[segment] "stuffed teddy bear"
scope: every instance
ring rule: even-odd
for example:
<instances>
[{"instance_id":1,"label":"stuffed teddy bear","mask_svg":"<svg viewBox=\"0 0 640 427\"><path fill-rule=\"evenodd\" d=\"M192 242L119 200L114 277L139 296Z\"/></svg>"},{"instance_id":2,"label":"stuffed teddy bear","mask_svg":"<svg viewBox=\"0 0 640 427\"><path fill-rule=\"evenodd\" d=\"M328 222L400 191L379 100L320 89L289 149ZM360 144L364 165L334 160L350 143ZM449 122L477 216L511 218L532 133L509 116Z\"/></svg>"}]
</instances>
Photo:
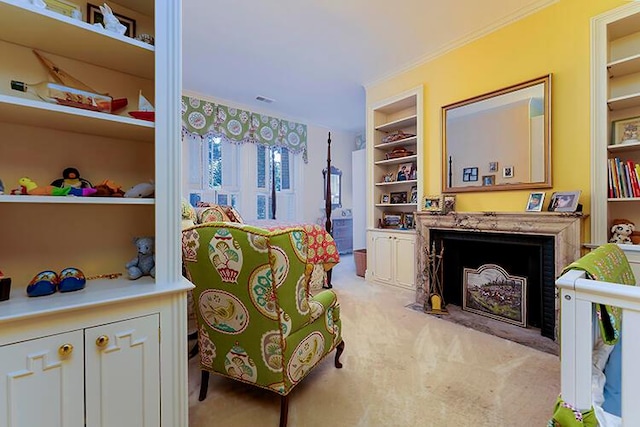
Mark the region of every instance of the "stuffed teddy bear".
<instances>
[{"instance_id":1,"label":"stuffed teddy bear","mask_svg":"<svg viewBox=\"0 0 640 427\"><path fill-rule=\"evenodd\" d=\"M145 275L155 277L154 239L151 237L134 237L133 242L137 248L138 252L136 257L126 264L126 267L128 271L129 279L135 280Z\"/></svg>"},{"instance_id":2,"label":"stuffed teddy bear","mask_svg":"<svg viewBox=\"0 0 640 427\"><path fill-rule=\"evenodd\" d=\"M631 236L635 230L635 226L633 222L625 219L615 219L611 228L612 236L609 241L611 243L628 244L632 244L632 240Z\"/></svg>"}]
</instances>

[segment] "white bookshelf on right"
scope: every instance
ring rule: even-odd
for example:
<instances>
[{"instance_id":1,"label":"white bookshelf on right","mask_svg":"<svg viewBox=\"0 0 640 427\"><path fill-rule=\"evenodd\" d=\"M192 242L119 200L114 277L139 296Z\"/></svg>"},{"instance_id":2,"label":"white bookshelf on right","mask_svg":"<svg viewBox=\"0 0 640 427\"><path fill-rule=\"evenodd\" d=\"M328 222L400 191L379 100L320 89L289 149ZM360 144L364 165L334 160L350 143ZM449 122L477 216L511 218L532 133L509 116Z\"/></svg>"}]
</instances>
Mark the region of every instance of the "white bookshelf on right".
<instances>
[{"instance_id":1,"label":"white bookshelf on right","mask_svg":"<svg viewBox=\"0 0 640 427\"><path fill-rule=\"evenodd\" d=\"M640 3L633 2L592 18L591 62L592 90L591 121L591 167L592 175L591 190L591 244L598 245L608 242L611 235L610 229L615 219L626 219L634 222L640 231L640 192L626 191L621 186L621 174L625 170L618 168L617 180L615 174L616 159L622 164L634 165L640 163ZM622 245L638 277L640 277L640 246L632 245ZM633 118L638 118L637 137L621 137L626 125L635 126Z\"/></svg>"}]
</instances>

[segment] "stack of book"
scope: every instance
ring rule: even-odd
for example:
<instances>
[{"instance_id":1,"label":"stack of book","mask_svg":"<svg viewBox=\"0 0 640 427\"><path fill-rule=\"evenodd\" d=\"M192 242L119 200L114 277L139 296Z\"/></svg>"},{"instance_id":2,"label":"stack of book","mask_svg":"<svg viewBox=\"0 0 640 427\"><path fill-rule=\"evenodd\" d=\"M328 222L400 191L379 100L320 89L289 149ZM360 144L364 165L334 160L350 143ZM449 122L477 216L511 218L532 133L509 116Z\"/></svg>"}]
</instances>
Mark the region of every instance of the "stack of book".
<instances>
[{"instance_id":1,"label":"stack of book","mask_svg":"<svg viewBox=\"0 0 640 427\"><path fill-rule=\"evenodd\" d=\"M608 159L608 198L631 198L640 197L640 164L634 162L630 160L624 161L617 157Z\"/></svg>"}]
</instances>

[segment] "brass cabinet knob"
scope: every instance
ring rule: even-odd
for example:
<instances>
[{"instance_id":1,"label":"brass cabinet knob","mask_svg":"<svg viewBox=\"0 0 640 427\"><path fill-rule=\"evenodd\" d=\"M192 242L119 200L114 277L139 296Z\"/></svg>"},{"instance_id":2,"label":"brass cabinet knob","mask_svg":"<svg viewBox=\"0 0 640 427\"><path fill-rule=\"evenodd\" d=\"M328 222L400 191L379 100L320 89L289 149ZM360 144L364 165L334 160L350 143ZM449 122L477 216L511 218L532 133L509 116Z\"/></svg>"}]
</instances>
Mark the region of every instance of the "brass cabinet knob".
<instances>
[{"instance_id":1,"label":"brass cabinet knob","mask_svg":"<svg viewBox=\"0 0 640 427\"><path fill-rule=\"evenodd\" d=\"M71 354L74 348L72 344L68 343L61 345L58 350L59 355L62 356L67 356Z\"/></svg>"},{"instance_id":2,"label":"brass cabinet knob","mask_svg":"<svg viewBox=\"0 0 640 427\"><path fill-rule=\"evenodd\" d=\"M100 335L96 340L96 345L99 347L106 347L109 341L109 337L105 335Z\"/></svg>"}]
</instances>

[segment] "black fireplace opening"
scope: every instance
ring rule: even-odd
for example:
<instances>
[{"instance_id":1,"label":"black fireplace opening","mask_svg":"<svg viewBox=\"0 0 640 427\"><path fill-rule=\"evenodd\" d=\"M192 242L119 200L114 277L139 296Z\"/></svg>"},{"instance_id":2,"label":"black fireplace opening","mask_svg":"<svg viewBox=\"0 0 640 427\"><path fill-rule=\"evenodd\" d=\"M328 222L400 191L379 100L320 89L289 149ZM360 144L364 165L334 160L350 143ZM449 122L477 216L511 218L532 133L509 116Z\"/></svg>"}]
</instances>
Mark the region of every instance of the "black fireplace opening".
<instances>
[{"instance_id":1,"label":"black fireplace opening","mask_svg":"<svg viewBox=\"0 0 640 427\"><path fill-rule=\"evenodd\" d=\"M443 295L445 303L463 307L463 272L465 268L477 269L486 264L495 264L503 268L511 275L522 276L527 279L526 298L526 327L539 328L542 336L554 339L555 319L555 267L554 236L495 233L431 229L431 238L437 253L444 247L442 264L443 270Z\"/></svg>"}]
</instances>

